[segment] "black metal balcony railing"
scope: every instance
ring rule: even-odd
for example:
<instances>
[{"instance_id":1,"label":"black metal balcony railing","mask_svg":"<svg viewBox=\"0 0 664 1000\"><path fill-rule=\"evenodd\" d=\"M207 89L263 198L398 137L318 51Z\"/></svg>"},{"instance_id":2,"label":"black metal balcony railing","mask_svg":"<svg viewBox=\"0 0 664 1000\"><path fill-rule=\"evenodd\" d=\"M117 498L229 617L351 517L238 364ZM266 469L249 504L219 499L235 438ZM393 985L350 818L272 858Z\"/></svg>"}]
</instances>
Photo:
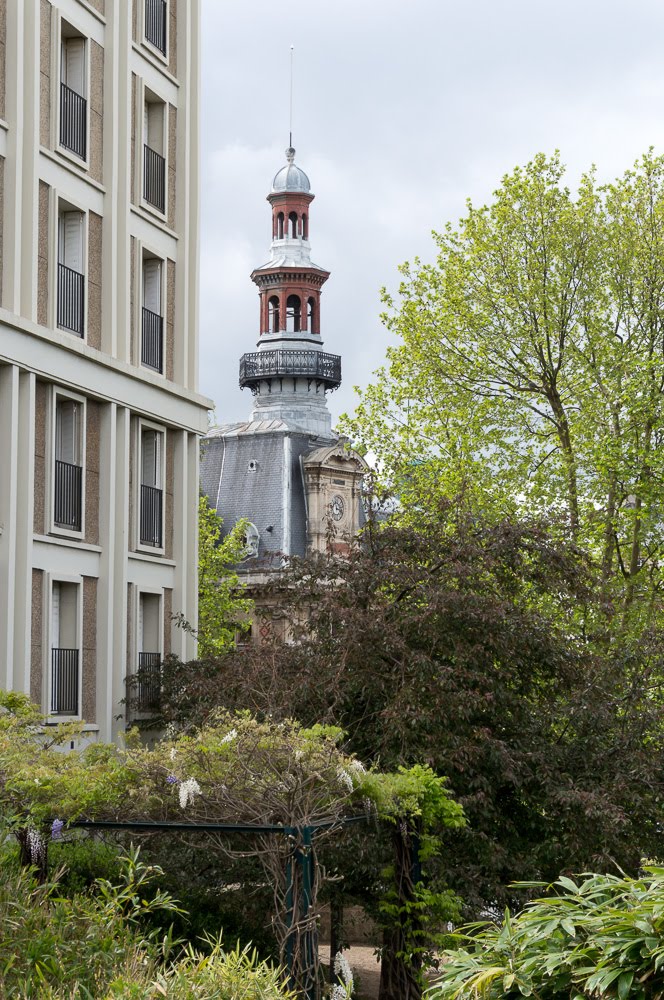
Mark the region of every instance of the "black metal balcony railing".
<instances>
[{"instance_id":1,"label":"black metal balcony railing","mask_svg":"<svg viewBox=\"0 0 664 1000\"><path fill-rule=\"evenodd\" d=\"M260 381L277 377L306 377L325 383L328 388L335 389L341 384L341 357L313 350L289 349L287 350L267 350L243 355L241 359L239 381L242 388L249 386L255 392Z\"/></svg>"},{"instance_id":2,"label":"black metal balcony railing","mask_svg":"<svg viewBox=\"0 0 664 1000\"><path fill-rule=\"evenodd\" d=\"M71 151L82 159L86 160L87 144L86 140L87 124L87 100L65 84L61 82L60 97L60 145Z\"/></svg>"},{"instance_id":3,"label":"black metal balcony railing","mask_svg":"<svg viewBox=\"0 0 664 1000\"><path fill-rule=\"evenodd\" d=\"M52 714L78 715L79 709L79 649L53 648L51 663L51 706L50 710Z\"/></svg>"},{"instance_id":4,"label":"black metal balcony railing","mask_svg":"<svg viewBox=\"0 0 664 1000\"><path fill-rule=\"evenodd\" d=\"M146 201L164 214L165 208L165 158L145 143L144 148L144 163L143 196Z\"/></svg>"},{"instance_id":5,"label":"black metal balcony railing","mask_svg":"<svg viewBox=\"0 0 664 1000\"><path fill-rule=\"evenodd\" d=\"M143 307L142 314L142 335L141 358L142 364L152 368L163 374L163 317Z\"/></svg>"},{"instance_id":6,"label":"black metal balcony railing","mask_svg":"<svg viewBox=\"0 0 664 1000\"><path fill-rule=\"evenodd\" d=\"M132 706L137 713L145 713L157 711L160 706L161 676L161 654L156 652L140 652L137 674L128 679L132 688L130 698Z\"/></svg>"},{"instance_id":7,"label":"black metal balcony railing","mask_svg":"<svg viewBox=\"0 0 664 1000\"><path fill-rule=\"evenodd\" d=\"M145 0L145 36L148 41L166 55L166 30L167 4L166 0Z\"/></svg>"},{"instance_id":8,"label":"black metal balcony railing","mask_svg":"<svg viewBox=\"0 0 664 1000\"><path fill-rule=\"evenodd\" d=\"M56 459L55 464L54 504L54 521L57 526L80 532L82 524L82 467Z\"/></svg>"},{"instance_id":9,"label":"black metal balcony railing","mask_svg":"<svg viewBox=\"0 0 664 1000\"><path fill-rule=\"evenodd\" d=\"M84 332L84 298L85 276L61 263L58 263L58 272L57 322L59 327L74 333L82 337Z\"/></svg>"},{"instance_id":10,"label":"black metal balcony railing","mask_svg":"<svg viewBox=\"0 0 664 1000\"><path fill-rule=\"evenodd\" d=\"M162 490L148 485L141 485L140 512L140 540L141 544L157 547L162 547Z\"/></svg>"}]
</instances>

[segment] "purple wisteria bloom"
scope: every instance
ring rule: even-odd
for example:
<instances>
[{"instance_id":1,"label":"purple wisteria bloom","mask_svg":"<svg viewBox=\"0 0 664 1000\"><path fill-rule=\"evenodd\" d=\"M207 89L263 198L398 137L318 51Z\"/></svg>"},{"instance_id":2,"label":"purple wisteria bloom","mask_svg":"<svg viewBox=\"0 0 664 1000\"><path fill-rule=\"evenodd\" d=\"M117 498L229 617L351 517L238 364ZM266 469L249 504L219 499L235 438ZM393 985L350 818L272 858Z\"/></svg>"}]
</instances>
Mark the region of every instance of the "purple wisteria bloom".
<instances>
[{"instance_id":1,"label":"purple wisteria bloom","mask_svg":"<svg viewBox=\"0 0 664 1000\"><path fill-rule=\"evenodd\" d=\"M59 819L54 819L51 826L51 839L56 840L61 839L62 834L62 830L64 826L64 822Z\"/></svg>"},{"instance_id":2,"label":"purple wisteria bloom","mask_svg":"<svg viewBox=\"0 0 664 1000\"><path fill-rule=\"evenodd\" d=\"M173 784L177 783L179 779L176 776L172 775L168 775L166 779L167 783L172 784Z\"/></svg>"}]
</instances>

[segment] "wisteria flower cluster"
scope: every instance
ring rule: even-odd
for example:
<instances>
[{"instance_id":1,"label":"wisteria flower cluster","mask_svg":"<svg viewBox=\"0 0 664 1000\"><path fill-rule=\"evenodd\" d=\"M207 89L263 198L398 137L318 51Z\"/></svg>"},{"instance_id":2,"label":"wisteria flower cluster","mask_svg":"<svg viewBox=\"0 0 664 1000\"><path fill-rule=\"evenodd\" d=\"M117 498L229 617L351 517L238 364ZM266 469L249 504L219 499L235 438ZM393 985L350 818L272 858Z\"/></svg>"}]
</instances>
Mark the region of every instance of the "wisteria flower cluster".
<instances>
[{"instance_id":1,"label":"wisteria flower cluster","mask_svg":"<svg viewBox=\"0 0 664 1000\"><path fill-rule=\"evenodd\" d=\"M186 809L189 804L193 802L196 796L201 794L201 790L199 785L195 778L190 778L185 781L181 782L179 788L179 797L180 805L183 810Z\"/></svg>"},{"instance_id":2,"label":"wisteria flower cluster","mask_svg":"<svg viewBox=\"0 0 664 1000\"><path fill-rule=\"evenodd\" d=\"M351 1000L353 992L354 983L352 970L348 961L342 952L338 952L335 957L334 962L334 972L336 976L340 978L342 982L334 986L330 996L330 1000Z\"/></svg>"}]
</instances>

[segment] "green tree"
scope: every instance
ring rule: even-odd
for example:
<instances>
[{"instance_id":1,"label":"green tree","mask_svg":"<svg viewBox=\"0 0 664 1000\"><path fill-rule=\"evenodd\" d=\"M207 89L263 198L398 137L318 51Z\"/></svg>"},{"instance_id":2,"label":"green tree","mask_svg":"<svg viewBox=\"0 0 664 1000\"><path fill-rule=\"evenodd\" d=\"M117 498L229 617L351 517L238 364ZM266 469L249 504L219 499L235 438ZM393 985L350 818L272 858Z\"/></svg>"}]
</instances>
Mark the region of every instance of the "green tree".
<instances>
[{"instance_id":1,"label":"green tree","mask_svg":"<svg viewBox=\"0 0 664 1000\"><path fill-rule=\"evenodd\" d=\"M246 546L245 536L247 523L244 519L237 522L226 536L222 538L222 521L203 494L199 499L198 603L198 627L195 633L197 638L199 656L205 657L223 654L234 646L237 633L250 628L253 604L250 600L242 596L242 587L234 567L242 560Z\"/></svg>"},{"instance_id":2,"label":"green tree","mask_svg":"<svg viewBox=\"0 0 664 1000\"><path fill-rule=\"evenodd\" d=\"M508 886L514 879L555 878L561 870L619 863L633 870L642 855L656 852L664 779L661 767L662 717L661 644L655 638L596 652L583 633L597 599L588 585L582 554L534 522L485 521L467 512L464 497L458 506L450 502L431 507L420 525L371 525L347 559L320 558L296 564L282 580L279 601L291 624L292 642L235 651L206 670L206 697L279 717L339 724L348 734L350 748L364 761L377 761L387 770L424 761L449 779L450 789L468 817L467 829L454 832L442 863L444 881L462 896L472 912L513 899Z\"/></svg>"},{"instance_id":3,"label":"green tree","mask_svg":"<svg viewBox=\"0 0 664 1000\"><path fill-rule=\"evenodd\" d=\"M530 513L565 519L565 530L592 555L603 590L605 615L622 631L631 620L638 630L658 617L662 584L664 445L664 158L649 153L614 183L599 187L592 172L582 178L575 197L563 183L564 171L558 156L540 156L505 177L489 205L477 208L469 202L466 217L435 235L436 263L404 264L398 302L385 293L387 329L398 339L371 386L361 392L356 415L345 419L345 431L376 455L382 475L401 497L400 516L420 517L436 495L452 496L463 490L472 509L497 520Z\"/></svg>"}]
</instances>

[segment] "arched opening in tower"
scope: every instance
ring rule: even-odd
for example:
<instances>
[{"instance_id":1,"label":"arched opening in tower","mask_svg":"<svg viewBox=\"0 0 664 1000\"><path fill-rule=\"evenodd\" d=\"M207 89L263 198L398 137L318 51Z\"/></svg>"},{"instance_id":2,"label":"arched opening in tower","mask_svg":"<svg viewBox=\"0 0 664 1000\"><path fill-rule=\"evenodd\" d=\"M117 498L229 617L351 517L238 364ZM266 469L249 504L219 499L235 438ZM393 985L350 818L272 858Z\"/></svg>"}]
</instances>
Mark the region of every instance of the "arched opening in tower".
<instances>
[{"instance_id":1,"label":"arched opening in tower","mask_svg":"<svg viewBox=\"0 0 664 1000\"><path fill-rule=\"evenodd\" d=\"M315 314L316 310L315 298L311 297L307 301L307 312L308 328L309 332L314 333L318 332L317 329L316 318Z\"/></svg>"},{"instance_id":2,"label":"arched opening in tower","mask_svg":"<svg viewBox=\"0 0 664 1000\"><path fill-rule=\"evenodd\" d=\"M284 239L284 212L279 212L277 216L277 239Z\"/></svg>"},{"instance_id":3,"label":"arched opening in tower","mask_svg":"<svg viewBox=\"0 0 664 1000\"><path fill-rule=\"evenodd\" d=\"M275 333L279 331L280 325L280 313L279 300L277 296L272 296L268 301L268 333Z\"/></svg>"},{"instance_id":4,"label":"arched opening in tower","mask_svg":"<svg viewBox=\"0 0 664 1000\"><path fill-rule=\"evenodd\" d=\"M302 215L302 235L303 239L308 240L308 219L306 213Z\"/></svg>"},{"instance_id":5,"label":"arched opening in tower","mask_svg":"<svg viewBox=\"0 0 664 1000\"><path fill-rule=\"evenodd\" d=\"M297 225L298 221L297 214L294 212L289 213L290 233L291 238L297 238Z\"/></svg>"},{"instance_id":6,"label":"arched opening in tower","mask_svg":"<svg viewBox=\"0 0 664 1000\"><path fill-rule=\"evenodd\" d=\"M287 332L299 332L301 329L301 301L298 295L289 295L287 301L287 310L286 314L287 320Z\"/></svg>"}]
</instances>

